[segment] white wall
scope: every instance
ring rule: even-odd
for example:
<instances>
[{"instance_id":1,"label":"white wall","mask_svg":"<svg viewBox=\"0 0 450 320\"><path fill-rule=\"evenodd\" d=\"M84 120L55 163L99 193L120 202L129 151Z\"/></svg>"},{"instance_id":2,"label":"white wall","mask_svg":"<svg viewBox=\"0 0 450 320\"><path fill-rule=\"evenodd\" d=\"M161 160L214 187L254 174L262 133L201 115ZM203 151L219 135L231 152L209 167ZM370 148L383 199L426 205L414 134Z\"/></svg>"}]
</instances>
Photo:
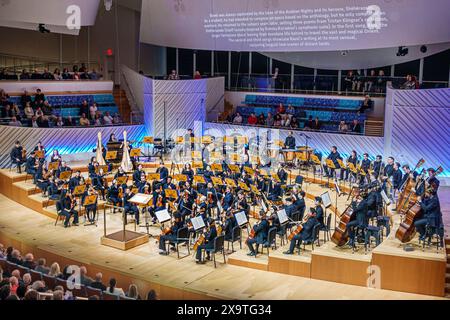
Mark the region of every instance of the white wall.
<instances>
[{"instance_id":1,"label":"white wall","mask_svg":"<svg viewBox=\"0 0 450 320\"><path fill-rule=\"evenodd\" d=\"M115 6L110 12L106 12L102 4L97 15L95 26L89 27L82 27L79 36L52 34L42 34L36 31L0 27L0 54L19 56L34 57L39 60L52 60L57 62L61 59L65 61L77 61L82 62L87 61L89 55L91 61L97 61L99 65L104 65L105 53L108 48L113 48L116 74L114 79L117 83L119 79L119 64L124 64L137 71L142 69L145 73L158 74L165 74L165 48L145 44L139 45L140 13L130 8L118 6L118 40L116 37ZM60 57L60 36L62 40L62 57Z\"/></svg>"}]
</instances>

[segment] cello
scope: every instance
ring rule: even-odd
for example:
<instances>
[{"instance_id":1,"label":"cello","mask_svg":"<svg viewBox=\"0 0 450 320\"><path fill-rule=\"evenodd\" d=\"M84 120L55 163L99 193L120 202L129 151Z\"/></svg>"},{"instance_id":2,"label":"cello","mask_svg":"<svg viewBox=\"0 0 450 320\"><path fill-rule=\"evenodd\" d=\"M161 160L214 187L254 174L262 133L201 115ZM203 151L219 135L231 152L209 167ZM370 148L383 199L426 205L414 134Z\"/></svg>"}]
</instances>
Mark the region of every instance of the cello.
<instances>
[{"instance_id":1,"label":"cello","mask_svg":"<svg viewBox=\"0 0 450 320\"><path fill-rule=\"evenodd\" d=\"M404 202L408 205L407 207L406 214L403 222L401 222L399 227L396 232L396 238L403 243L407 243L413 239L416 231L415 229L414 222L418 219L420 219L423 213L420 205L417 200L417 196L415 192L411 194L413 195L408 202ZM422 178L417 180L416 187L416 191L419 183L426 183L426 181L423 181L423 173ZM439 167L436 172L435 176L442 172L444 168Z\"/></svg>"},{"instance_id":2,"label":"cello","mask_svg":"<svg viewBox=\"0 0 450 320\"><path fill-rule=\"evenodd\" d=\"M353 201L340 216L340 221L333 234L331 240L334 243L338 246L342 246L346 244L348 241L349 236L347 230L347 224L351 221L355 219L356 217L353 210Z\"/></svg>"}]
</instances>

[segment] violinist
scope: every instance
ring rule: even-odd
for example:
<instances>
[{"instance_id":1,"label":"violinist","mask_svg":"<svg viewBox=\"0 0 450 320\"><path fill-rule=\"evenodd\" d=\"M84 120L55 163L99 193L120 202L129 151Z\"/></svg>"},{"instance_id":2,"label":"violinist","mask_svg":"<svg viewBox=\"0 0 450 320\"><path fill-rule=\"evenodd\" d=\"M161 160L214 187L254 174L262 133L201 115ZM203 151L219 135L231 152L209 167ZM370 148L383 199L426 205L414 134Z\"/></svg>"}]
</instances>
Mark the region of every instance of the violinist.
<instances>
[{"instance_id":1,"label":"violinist","mask_svg":"<svg viewBox=\"0 0 450 320\"><path fill-rule=\"evenodd\" d=\"M60 155L58 150L54 149L52 154L50 158L50 162L60 162L62 159L61 155Z\"/></svg>"},{"instance_id":2,"label":"violinist","mask_svg":"<svg viewBox=\"0 0 450 320\"><path fill-rule=\"evenodd\" d=\"M89 177L92 178L96 173L96 168L98 165L98 164L95 157L92 157L88 166Z\"/></svg>"},{"instance_id":3,"label":"violinist","mask_svg":"<svg viewBox=\"0 0 450 320\"><path fill-rule=\"evenodd\" d=\"M277 169L277 174L280 180L281 180L281 184L284 185L285 185L288 178L288 174L287 173L283 168L284 167L279 166L278 171Z\"/></svg>"},{"instance_id":4,"label":"violinist","mask_svg":"<svg viewBox=\"0 0 450 320\"><path fill-rule=\"evenodd\" d=\"M50 200L55 200L59 199L60 195L60 191L58 186L56 182L56 178L52 177L50 177L49 180L49 184L47 188L47 194Z\"/></svg>"},{"instance_id":5,"label":"violinist","mask_svg":"<svg viewBox=\"0 0 450 320\"><path fill-rule=\"evenodd\" d=\"M19 141L16 141L15 145L12 150L10 154L11 159L13 164L15 164L17 167L17 171L20 175L22 173L21 168L22 164L26 161L25 160L23 157L23 150L24 150Z\"/></svg>"},{"instance_id":6,"label":"violinist","mask_svg":"<svg viewBox=\"0 0 450 320\"><path fill-rule=\"evenodd\" d=\"M282 196L282 192L281 183L273 178L270 179L269 183L268 200L274 201L278 201L280 200Z\"/></svg>"},{"instance_id":7,"label":"violinist","mask_svg":"<svg viewBox=\"0 0 450 320\"><path fill-rule=\"evenodd\" d=\"M190 199L194 202L198 195L197 191L191 186L190 182L186 181L184 185L184 190L187 191L188 191Z\"/></svg>"},{"instance_id":8,"label":"violinist","mask_svg":"<svg viewBox=\"0 0 450 320\"><path fill-rule=\"evenodd\" d=\"M107 197L108 201L114 205L113 212L114 214L116 211L116 206L121 206L122 202L120 199L119 192L120 194L119 188L117 185L117 180L113 179L112 184L108 189L107 193Z\"/></svg>"},{"instance_id":9,"label":"violinist","mask_svg":"<svg viewBox=\"0 0 450 320\"><path fill-rule=\"evenodd\" d=\"M159 167L156 171L156 173L160 174L160 180L159 182L164 185L167 181L168 175L169 177L169 172L167 168L164 166L164 162L162 160L159 165Z\"/></svg>"},{"instance_id":10,"label":"violinist","mask_svg":"<svg viewBox=\"0 0 450 320\"><path fill-rule=\"evenodd\" d=\"M257 224L253 225L252 229L252 233L254 233L254 236L247 239L247 245L250 251L247 255L250 256L254 256L256 257L258 251L259 245L262 245L267 241L268 233L270 226L265 213L264 212L261 216L261 221ZM256 252L253 245L254 244L256 244Z\"/></svg>"},{"instance_id":11,"label":"violinist","mask_svg":"<svg viewBox=\"0 0 450 320\"><path fill-rule=\"evenodd\" d=\"M138 188L138 192L140 193L144 193L144 191L145 187L149 188L149 185L147 181L146 182L146 177L147 176L143 175L142 174L141 179L136 186Z\"/></svg>"},{"instance_id":12,"label":"violinist","mask_svg":"<svg viewBox=\"0 0 450 320\"><path fill-rule=\"evenodd\" d=\"M36 181L35 177L38 167L39 167L39 163L34 152L32 152L28 158L26 162L25 167L26 173L32 176L33 178L34 184Z\"/></svg>"},{"instance_id":13,"label":"violinist","mask_svg":"<svg viewBox=\"0 0 450 320\"><path fill-rule=\"evenodd\" d=\"M38 151L43 151L44 157L46 152L44 145L43 147L43 145L41 141L39 141L37 145L34 149L33 151L35 152ZM42 163L43 161L44 163L45 157L42 158L38 160Z\"/></svg>"},{"instance_id":14,"label":"violinist","mask_svg":"<svg viewBox=\"0 0 450 320\"><path fill-rule=\"evenodd\" d=\"M248 219L250 208L250 207L247 202L244 191L242 190L238 192L237 197L236 205L235 209L238 211L244 211Z\"/></svg>"},{"instance_id":15,"label":"violinist","mask_svg":"<svg viewBox=\"0 0 450 320\"><path fill-rule=\"evenodd\" d=\"M169 254L166 250L166 243L169 242L173 249L175 246L174 242L177 240L177 231L184 227L184 225L181 214L177 212L173 215L174 220L168 234L161 235L159 241L159 254L163 255L167 255Z\"/></svg>"},{"instance_id":16,"label":"violinist","mask_svg":"<svg viewBox=\"0 0 450 320\"><path fill-rule=\"evenodd\" d=\"M422 218L415 221L414 225L419 233L419 240L424 241L426 237L426 225L435 229L442 229L442 214L439 199L437 195L437 191L434 187L430 186L426 190L423 198L419 196L418 201L423 212L424 213ZM441 239L442 242L442 236Z\"/></svg>"},{"instance_id":17,"label":"violinist","mask_svg":"<svg viewBox=\"0 0 450 320\"><path fill-rule=\"evenodd\" d=\"M198 205L197 207L197 211L196 215L202 217L202 218L206 225L208 220L207 209L207 199L204 195L200 196L200 200Z\"/></svg>"},{"instance_id":18,"label":"violinist","mask_svg":"<svg viewBox=\"0 0 450 320\"><path fill-rule=\"evenodd\" d=\"M206 167L206 171L205 169L203 174L204 176L204 177L207 182L212 182L211 177L215 175L214 174L212 170L211 171L211 167L212 166L208 165Z\"/></svg>"},{"instance_id":19,"label":"violinist","mask_svg":"<svg viewBox=\"0 0 450 320\"><path fill-rule=\"evenodd\" d=\"M92 185L95 190L100 192L102 196L102 198L105 202L105 189L106 191L105 184L105 180L103 170L101 167L98 171L98 173L95 173L92 177Z\"/></svg>"},{"instance_id":20,"label":"violinist","mask_svg":"<svg viewBox=\"0 0 450 320\"><path fill-rule=\"evenodd\" d=\"M225 221L223 231L224 229L225 236L225 240L231 240L232 238L233 233L233 229L238 225L234 215L231 211L229 211L225 213Z\"/></svg>"},{"instance_id":21,"label":"violinist","mask_svg":"<svg viewBox=\"0 0 450 320\"><path fill-rule=\"evenodd\" d=\"M139 164L137 169L134 171L133 176L133 182L136 187L141 180L141 176L144 175L145 177L145 170L144 172L142 164Z\"/></svg>"},{"instance_id":22,"label":"violinist","mask_svg":"<svg viewBox=\"0 0 450 320\"><path fill-rule=\"evenodd\" d=\"M95 224L97 212L97 205L98 197L95 202L95 203L88 205L85 206L87 216L88 220L91 224ZM97 190L96 192L92 186L88 187L87 196L96 195L98 195ZM83 197L83 203L85 198L86 197Z\"/></svg>"},{"instance_id":23,"label":"violinist","mask_svg":"<svg viewBox=\"0 0 450 320\"><path fill-rule=\"evenodd\" d=\"M207 183L206 194L207 199L208 205L207 203L208 216L212 217L212 212L217 206L217 192L212 183L210 182Z\"/></svg>"},{"instance_id":24,"label":"violinist","mask_svg":"<svg viewBox=\"0 0 450 320\"><path fill-rule=\"evenodd\" d=\"M299 233L294 236L290 242L290 246L288 251L282 252L287 255L292 255L294 252L295 247L298 247L300 251L300 247L303 241L310 241L314 240L314 236L313 231L314 227L319 223L316 217L316 211L314 208L310 208L310 212L309 213L306 221L302 225L302 229Z\"/></svg>"},{"instance_id":25,"label":"violinist","mask_svg":"<svg viewBox=\"0 0 450 320\"><path fill-rule=\"evenodd\" d=\"M211 220L210 224L209 225L209 230L205 235L205 243L200 245L197 247L196 258L196 263L199 264L204 264L205 262L202 258L202 250L206 251L206 258L207 260L211 260L210 256L210 252L206 250L208 249L213 249L214 247L214 240L215 240L217 236L217 232L216 225L214 220Z\"/></svg>"},{"instance_id":26,"label":"violinist","mask_svg":"<svg viewBox=\"0 0 450 320\"><path fill-rule=\"evenodd\" d=\"M321 197L315 197L315 203L314 201L315 207L315 214L316 218L320 224L320 229L323 229L325 226L325 221L324 223L325 218L324 215L324 211L322 205L323 202Z\"/></svg>"},{"instance_id":27,"label":"violinist","mask_svg":"<svg viewBox=\"0 0 450 320\"><path fill-rule=\"evenodd\" d=\"M131 192L130 188L127 187L123 196L123 200L122 201L125 213L125 224L127 224L127 215L130 214L135 216L136 223L139 225L139 210L136 204L129 202L129 200L135 195Z\"/></svg>"},{"instance_id":28,"label":"violinist","mask_svg":"<svg viewBox=\"0 0 450 320\"><path fill-rule=\"evenodd\" d=\"M223 210L228 211L226 210L230 209L233 204L234 200L234 197L231 191L231 187L229 186L227 186L225 191L225 195L224 195L222 200L223 202L222 206Z\"/></svg>"},{"instance_id":29,"label":"violinist","mask_svg":"<svg viewBox=\"0 0 450 320\"><path fill-rule=\"evenodd\" d=\"M192 214L193 208L194 203L189 194L189 190L184 190L180 195L178 200L177 202L178 206L178 210L181 215L183 220L185 220L186 216L188 216Z\"/></svg>"},{"instance_id":30,"label":"violinist","mask_svg":"<svg viewBox=\"0 0 450 320\"><path fill-rule=\"evenodd\" d=\"M69 181L69 189L72 193L76 187L80 185L81 176L81 172L79 171L78 170L75 174L75 176L71 177Z\"/></svg>"},{"instance_id":31,"label":"violinist","mask_svg":"<svg viewBox=\"0 0 450 320\"><path fill-rule=\"evenodd\" d=\"M164 190L169 189L176 190L176 186L175 185L172 181L172 177L170 176L168 176L166 181L163 186L163 188Z\"/></svg>"},{"instance_id":32,"label":"violinist","mask_svg":"<svg viewBox=\"0 0 450 320\"><path fill-rule=\"evenodd\" d=\"M347 223L346 230L349 235L349 247L353 247L355 243L356 228L360 228L365 229L368 225L368 203L367 199L368 195L365 190L360 193L359 198L355 201L353 201L351 205L352 205L353 213L356 217L356 219Z\"/></svg>"},{"instance_id":33,"label":"violinist","mask_svg":"<svg viewBox=\"0 0 450 320\"><path fill-rule=\"evenodd\" d=\"M283 209L285 210L286 214L289 218L292 218L293 213L297 211L297 208L293 201L293 199L292 197L288 197L284 200L284 204Z\"/></svg>"},{"instance_id":34,"label":"violinist","mask_svg":"<svg viewBox=\"0 0 450 320\"><path fill-rule=\"evenodd\" d=\"M306 209L306 206L304 198L305 198L306 194L304 191L299 191L297 186L296 185L293 189L293 193L292 195L295 207L295 211L294 212L296 211L300 213L299 219L302 220Z\"/></svg>"},{"instance_id":35,"label":"violinist","mask_svg":"<svg viewBox=\"0 0 450 320\"><path fill-rule=\"evenodd\" d=\"M77 202L75 198L70 192L66 192L64 196L62 196L62 210L60 214L64 216L65 217L64 226L65 228L69 227L70 218L73 216L73 221L72 225L77 226L78 226L79 220L79 215L77 210L75 209L77 205Z\"/></svg>"},{"instance_id":36,"label":"violinist","mask_svg":"<svg viewBox=\"0 0 450 320\"><path fill-rule=\"evenodd\" d=\"M156 184L153 193L153 204L154 212L160 211L166 209L166 198L161 184Z\"/></svg>"},{"instance_id":37,"label":"violinist","mask_svg":"<svg viewBox=\"0 0 450 320\"><path fill-rule=\"evenodd\" d=\"M123 166L119 166L118 170L114 176L114 179L116 179L120 177L127 176L127 175L122 167ZM125 190L127 186L126 182L124 183L118 187L121 187L123 192L124 190L125 192Z\"/></svg>"},{"instance_id":38,"label":"violinist","mask_svg":"<svg viewBox=\"0 0 450 320\"><path fill-rule=\"evenodd\" d=\"M50 178L51 178L53 174L47 168L43 167L42 168L41 172L43 173L37 175L36 183L39 189L41 190L44 197L47 195L47 190L50 184Z\"/></svg>"},{"instance_id":39,"label":"violinist","mask_svg":"<svg viewBox=\"0 0 450 320\"><path fill-rule=\"evenodd\" d=\"M188 163L187 162L184 166L182 171L181 174L186 175L188 177L188 181L191 182L193 178L194 174L193 170L192 169L190 164Z\"/></svg>"},{"instance_id":40,"label":"violinist","mask_svg":"<svg viewBox=\"0 0 450 320\"><path fill-rule=\"evenodd\" d=\"M61 164L56 173L57 177L59 178L59 177L62 172L71 171L71 169L64 160L63 162L62 160Z\"/></svg>"}]
</instances>

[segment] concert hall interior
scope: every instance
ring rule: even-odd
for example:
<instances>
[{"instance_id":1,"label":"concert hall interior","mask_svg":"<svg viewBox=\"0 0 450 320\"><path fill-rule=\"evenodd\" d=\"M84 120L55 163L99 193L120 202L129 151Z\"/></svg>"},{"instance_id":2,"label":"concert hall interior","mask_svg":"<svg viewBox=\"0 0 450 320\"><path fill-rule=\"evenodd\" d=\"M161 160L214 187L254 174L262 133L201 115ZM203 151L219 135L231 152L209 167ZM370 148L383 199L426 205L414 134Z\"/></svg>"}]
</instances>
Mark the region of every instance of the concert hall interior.
<instances>
[{"instance_id":1,"label":"concert hall interior","mask_svg":"<svg viewBox=\"0 0 450 320\"><path fill-rule=\"evenodd\" d=\"M429 300L450 299L450 59L450 3L444 0L393 1L355 1L149 0L12 0L0 2L0 267L0 300Z\"/></svg>"}]
</instances>

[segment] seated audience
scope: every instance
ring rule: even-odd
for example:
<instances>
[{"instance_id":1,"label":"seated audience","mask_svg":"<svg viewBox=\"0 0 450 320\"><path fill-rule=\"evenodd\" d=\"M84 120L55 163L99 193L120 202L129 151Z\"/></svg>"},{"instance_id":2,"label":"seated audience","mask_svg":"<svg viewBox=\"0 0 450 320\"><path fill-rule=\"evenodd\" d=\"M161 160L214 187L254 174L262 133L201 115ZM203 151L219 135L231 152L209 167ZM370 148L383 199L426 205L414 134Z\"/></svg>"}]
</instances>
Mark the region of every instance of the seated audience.
<instances>
[{"instance_id":1,"label":"seated audience","mask_svg":"<svg viewBox=\"0 0 450 320\"><path fill-rule=\"evenodd\" d=\"M238 111L233 119L233 123L237 124L241 124L243 121L243 119L241 115L240 116L240 112L239 114Z\"/></svg>"},{"instance_id":2,"label":"seated audience","mask_svg":"<svg viewBox=\"0 0 450 320\"><path fill-rule=\"evenodd\" d=\"M125 296L125 294L122 288L117 288L116 285L116 280L115 278L111 278L109 282L109 287L104 291L110 294L121 296Z\"/></svg>"},{"instance_id":3,"label":"seated audience","mask_svg":"<svg viewBox=\"0 0 450 320\"><path fill-rule=\"evenodd\" d=\"M341 120L343 121L340 121L340 123L338 127L338 131L342 133L344 133L348 132L348 125L344 122L346 121Z\"/></svg>"},{"instance_id":4,"label":"seated audience","mask_svg":"<svg viewBox=\"0 0 450 320\"><path fill-rule=\"evenodd\" d=\"M113 123L113 118L110 114L109 112L105 112L104 116L103 117L103 121L105 125L112 125Z\"/></svg>"},{"instance_id":5,"label":"seated audience","mask_svg":"<svg viewBox=\"0 0 450 320\"><path fill-rule=\"evenodd\" d=\"M89 119L86 118L86 114L83 113L81 116L80 121L79 119L80 126L89 126L90 124L90 123Z\"/></svg>"},{"instance_id":6,"label":"seated audience","mask_svg":"<svg viewBox=\"0 0 450 320\"><path fill-rule=\"evenodd\" d=\"M90 287L97 289L99 289L103 291L106 291L107 288L106 287L102 282L103 275L100 272L96 274L95 279L90 285Z\"/></svg>"},{"instance_id":7,"label":"seated audience","mask_svg":"<svg viewBox=\"0 0 450 320\"><path fill-rule=\"evenodd\" d=\"M257 124L258 119L257 118L255 114L254 113L250 113L252 114L248 117L247 122L248 124L253 125Z\"/></svg>"},{"instance_id":8,"label":"seated audience","mask_svg":"<svg viewBox=\"0 0 450 320\"><path fill-rule=\"evenodd\" d=\"M46 259L44 258L39 258L36 266L34 270L43 274L48 274L50 270L50 268L46 266Z\"/></svg>"},{"instance_id":9,"label":"seated audience","mask_svg":"<svg viewBox=\"0 0 450 320\"><path fill-rule=\"evenodd\" d=\"M361 125L360 125L358 120L356 119L354 119L352 125L352 132L357 133L361 133Z\"/></svg>"},{"instance_id":10,"label":"seated audience","mask_svg":"<svg viewBox=\"0 0 450 320\"><path fill-rule=\"evenodd\" d=\"M7 124L10 126L21 127L22 125L22 124L16 117L12 117L10 122Z\"/></svg>"},{"instance_id":11,"label":"seated audience","mask_svg":"<svg viewBox=\"0 0 450 320\"><path fill-rule=\"evenodd\" d=\"M178 74L176 70L172 70L170 74L169 74L167 79L170 80L178 80L180 79Z\"/></svg>"}]
</instances>

